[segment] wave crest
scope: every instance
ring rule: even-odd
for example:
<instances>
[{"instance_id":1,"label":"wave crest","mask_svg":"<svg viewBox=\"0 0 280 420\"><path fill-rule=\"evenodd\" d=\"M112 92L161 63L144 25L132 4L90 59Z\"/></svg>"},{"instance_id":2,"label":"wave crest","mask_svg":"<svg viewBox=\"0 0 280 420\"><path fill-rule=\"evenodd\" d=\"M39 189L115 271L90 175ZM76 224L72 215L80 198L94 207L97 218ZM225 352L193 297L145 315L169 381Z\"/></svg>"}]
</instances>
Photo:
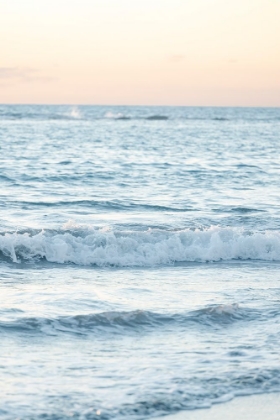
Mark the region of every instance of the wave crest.
<instances>
[{"instance_id":1,"label":"wave crest","mask_svg":"<svg viewBox=\"0 0 280 420\"><path fill-rule=\"evenodd\" d=\"M35 232L33 231L21 233L16 232L10 233L1 233L0 238L0 251L4 257L8 258L15 262L20 262L24 260L33 260L44 259L50 262L63 264L70 263L81 265L114 266L122 267L163 265L176 262L200 262L240 260L255 260L280 261L280 232L276 231L254 232L248 232L235 228L227 228L213 227L205 229L189 229L178 231L171 231L155 229L150 229L146 231L121 231L106 229L75 228L65 224L65 229Z\"/></svg>"},{"instance_id":2,"label":"wave crest","mask_svg":"<svg viewBox=\"0 0 280 420\"><path fill-rule=\"evenodd\" d=\"M121 333L124 328L131 330L137 329L139 327L158 325L161 318L168 319L168 317L152 313L148 311L136 310L127 312L113 311L92 314L88 314L69 316L63 316L56 318L32 317L24 317L8 322L0 322L0 329L8 330L18 332L28 331L31 332L35 331L47 334L67 333L78 334L86 334L92 331L98 332L99 330L104 331L104 329L109 331L113 329L116 333L119 328Z\"/></svg>"},{"instance_id":3,"label":"wave crest","mask_svg":"<svg viewBox=\"0 0 280 420\"><path fill-rule=\"evenodd\" d=\"M186 328L190 328L194 325L196 330L198 326L210 328L220 328L227 324L231 324L235 322L249 321L264 316L266 317L275 316L268 311L264 314L259 313L256 309L244 308L240 308L238 304L235 303L231 304L224 304L209 306L193 311L182 313L165 314L142 310L124 311L111 311L89 314L61 316L55 318L37 317L24 317L21 315L10 321L0 321L0 330L8 330L12 332L39 332L50 335L61 333L82 334L110 332L123 334L125 330L128 332L139 331L148 331L155 328L163 328L167 326Z\"/></svg>"}]
</instances>

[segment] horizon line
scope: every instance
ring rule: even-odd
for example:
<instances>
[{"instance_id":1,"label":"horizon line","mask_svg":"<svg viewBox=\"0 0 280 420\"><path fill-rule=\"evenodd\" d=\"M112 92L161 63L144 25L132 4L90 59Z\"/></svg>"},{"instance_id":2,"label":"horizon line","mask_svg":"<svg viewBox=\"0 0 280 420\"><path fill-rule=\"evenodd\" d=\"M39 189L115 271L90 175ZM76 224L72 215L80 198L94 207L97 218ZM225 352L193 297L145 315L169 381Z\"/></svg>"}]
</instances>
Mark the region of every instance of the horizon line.
<instances>
[{"instance_id":1,"label":"horizon line","mask_svg":"<svg viewBox=\"0 0 280 420\"><path fill-rule=\"evenodd\" d=\"M0 102L0 106L73 106L94 107L92 106L99 107L160 107L169 108L173 107L182 108L272 108L276 109L280 108L280 105L238 105L178 105L156 104L149 104L151 105L145 104L146 105L141 104L137 105L138 104L106 104L90 103L92 104L86 103L50 103L30 103L26 102L20 103L21 102L11 103L4 103Z\"/></svg>"}]
</instances>

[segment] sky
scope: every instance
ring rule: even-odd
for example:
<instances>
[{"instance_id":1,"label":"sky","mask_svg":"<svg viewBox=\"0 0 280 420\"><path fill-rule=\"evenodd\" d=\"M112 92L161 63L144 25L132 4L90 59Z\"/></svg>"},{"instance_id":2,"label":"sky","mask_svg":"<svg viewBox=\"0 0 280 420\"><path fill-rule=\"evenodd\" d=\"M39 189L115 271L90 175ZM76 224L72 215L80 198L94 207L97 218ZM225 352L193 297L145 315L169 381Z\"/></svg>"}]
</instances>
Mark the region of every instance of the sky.
<instances>
[{"instance_id":1,"label":"sky","mask_svg":"<svg viewBox=\"0 0 280 420\"><path fill-rule=\"evenodd\" d=\"M0 0L0 103L79 104L98 104L216 106L280 106L280 0Z\"/></svg>"}]
</instances>

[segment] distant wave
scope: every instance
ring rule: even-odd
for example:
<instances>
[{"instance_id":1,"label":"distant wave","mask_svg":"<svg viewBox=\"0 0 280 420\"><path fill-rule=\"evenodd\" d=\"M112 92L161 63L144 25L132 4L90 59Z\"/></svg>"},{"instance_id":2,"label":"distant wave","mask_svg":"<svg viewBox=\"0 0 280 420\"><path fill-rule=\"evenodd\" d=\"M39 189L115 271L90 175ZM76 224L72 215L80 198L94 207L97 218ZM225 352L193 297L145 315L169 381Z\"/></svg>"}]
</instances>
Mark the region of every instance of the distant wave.
<instances>
[{"instance_id":1,"label":"distant wave","mask_svg":"<svg viewBox=\"0 0 280 420\"><path fill-rule=\"evenodd\" d=\"M242 214L251 213L262 213L266 211L266 210L254 208L246 207L242 207L236 206L238 207L231 207L227 208L227 207L216 208L212 209L214 212L223 213L238 213Z\"/></svg>"},{"instance_id":2,"label":"distant wave","mask_svg":"<svg viewBox=\"0 0 280 420\"><path fill-rule=\"evenodd\" d=\"M107 112L105 115L105 119L122 120L128 120L131 118L128 116L123 115L125 114L119 113Z\"/></svg>"},{"instance_id":3,"label":"distant wave","mask_svg":"<svg viewBox=\"0 0 280 420\"><path fill-rule=\"evenodd\" d=\"M60 120L58 121L85 120L113 120L117 120L124 121L133 119L134 120L151 120L149 121L158 120L168 120L167 116L156 115L152 115L147 117L132 117L120 114L107 113L104 117L92 116L85 117L78 113L72 112L68 114L56 113L42 113L8 112L0 114L0 120L40 120L44 121L46 120L51 121Z\"/></svg>"},{"instance_id":4,"label":"distant wave","mask_svg":"<svg viewBox=\"0 0 280 420\"><path fill-rule=\"evenodd\" d=\"M7 258L14 262L28 261L44 259L49 262L62 264L73 263L79 265L113 266L120 267L163 265L178 262L200 262L242 260L253 260L280 261L280 231L251 232L235 228L212 227L205 229L188 229L177 231L172 231L156 229L150 229L146 231L122 231L106 229L81 228L70 225L66 225L64 229L59 230L1 233L0 238L0 252L3 258Z\"/></svg>"},{"instance_id":5,"label":"distant wave","mask_svg":"<svg viewBox=\"0 0 280 420\"><path fill-rule=\"evenodd\" d=\"M67 113L55 113L33 112L6 112L0 114L0 119L5 120L43 120L47 120L52 121L59 120L63 121L64 120L68 121L75 120L73 121L80 120L117 120L124 121L133 119L134 120L162 121L170 119L168 116L160 115L152 115L145 117L140 116L136 116L132 117L121 113L116 113L108 112L103 116L86 116L81 114L78 110L74 109Z\"/></svg>"},{"instance_id":6,"label":"distant wave","mask_svg":"<svg viewBox=\"0 0 280 420\"><path fill-rule=\"evenodd\" d=\"M168 119L168 117L163 115L152 115L148 117L147 116L146 120L155 121L169 120Z\"/></svg>"},{"instance_id":7,"label":"distant wave","mask_svg":"<svg viewBox=\"0 0 280 420\"><path fill-rule=\"evenodd\" d=\"M165 121L170 120L177 121L205 121L226 122L239 120L261 122L271 122L280 120L279 116L262 118L243 115L222 117L224 116L194 115L183 114L179 115L175 113L170 113L169 115L155 114L135 113L131 112L129 115L119 112L106 112L103 116L102 114L82 112L79 108L73 108L69 110L55 112L55 109L48 112L39 110L25 111L18 111L6 109L4 110L0 110L0 120L11 120L13 121L20 120L55 121L97 121L101 120L114 121Z\"/></svg>"},{"instance_id":8,"label":"distant wave","mask_svg":"<svg viewBox=\"0 0 280 420\"><path fill-rule=\"evenodd\" d=\"M191 207L173 207L158 205L149 204L133 203L127 203L116 200L112 201L93 200L89 199L90 200L72 200L50 201L21 201L11 202L8 204L14 204L23 206L38 207L53 207L76 206L91 207L100 209L125 210L146 210L148 211L153 210L175 212L187 212L195 210Z\"/></svg>"},{"instance_id":9,"label":"distant wave","mask_svg":"<svg viewBox=\"0 0 280 420\"><path fill-rule=\"evenodd\" d=\"M82 119L82 117L78 114L76 114L72 112L68 114L50 113L29 113L21 112L23 113L17 112L4 112L6 113L0 115L0 120L36 120L40 121L51 120L49 121L61 120L61 121L65 120L69 121Z\"/></svg>"},{"instance_id":10,"label":"distant wave","mask_svg":"<svg viewBox=\"0 0 280 420\"><path fill-rule=\"evenodd\" d=\"M103 118L111 120L140 120L157 121L162 121L167 120L170 118L168 116L164 115L159 115L157 114L144 117L140 116L131 116L125 115L122 113L107 112ZM95 118L98 119L102 119L102 117L98 117L100 118Z\"/></svg>"}]
</instances>

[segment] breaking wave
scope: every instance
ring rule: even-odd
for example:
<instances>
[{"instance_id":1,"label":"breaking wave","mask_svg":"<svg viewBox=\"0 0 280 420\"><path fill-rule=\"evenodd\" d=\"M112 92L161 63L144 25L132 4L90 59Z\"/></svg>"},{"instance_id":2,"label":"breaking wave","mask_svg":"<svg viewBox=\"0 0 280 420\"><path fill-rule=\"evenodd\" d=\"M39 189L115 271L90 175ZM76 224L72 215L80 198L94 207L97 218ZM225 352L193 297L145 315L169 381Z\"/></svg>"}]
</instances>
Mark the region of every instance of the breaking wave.
<instances>
[{"instance_id":1,"label":"breaking wave","mask_svg":"<svg viewBox=\"0 0 280 420\"><path fill-rule=\"evenodd\" d=\"M49 262L62 264L69 263L80 265L88 265L126 267L140 266L145 267L168 264L178 262L202 262L240 260L253 260L280 261L280 231L249 232L236 228L213 227L204 229L189 229L174 231L155 229L149 229L145 231L121 231L108 228L93 228L76 226L69 223L59 230L51 230L16 232L8 232L0 234L0 255L16 263L26 260L37 261L43 258Z\"/></svg>"}]
</instances>

